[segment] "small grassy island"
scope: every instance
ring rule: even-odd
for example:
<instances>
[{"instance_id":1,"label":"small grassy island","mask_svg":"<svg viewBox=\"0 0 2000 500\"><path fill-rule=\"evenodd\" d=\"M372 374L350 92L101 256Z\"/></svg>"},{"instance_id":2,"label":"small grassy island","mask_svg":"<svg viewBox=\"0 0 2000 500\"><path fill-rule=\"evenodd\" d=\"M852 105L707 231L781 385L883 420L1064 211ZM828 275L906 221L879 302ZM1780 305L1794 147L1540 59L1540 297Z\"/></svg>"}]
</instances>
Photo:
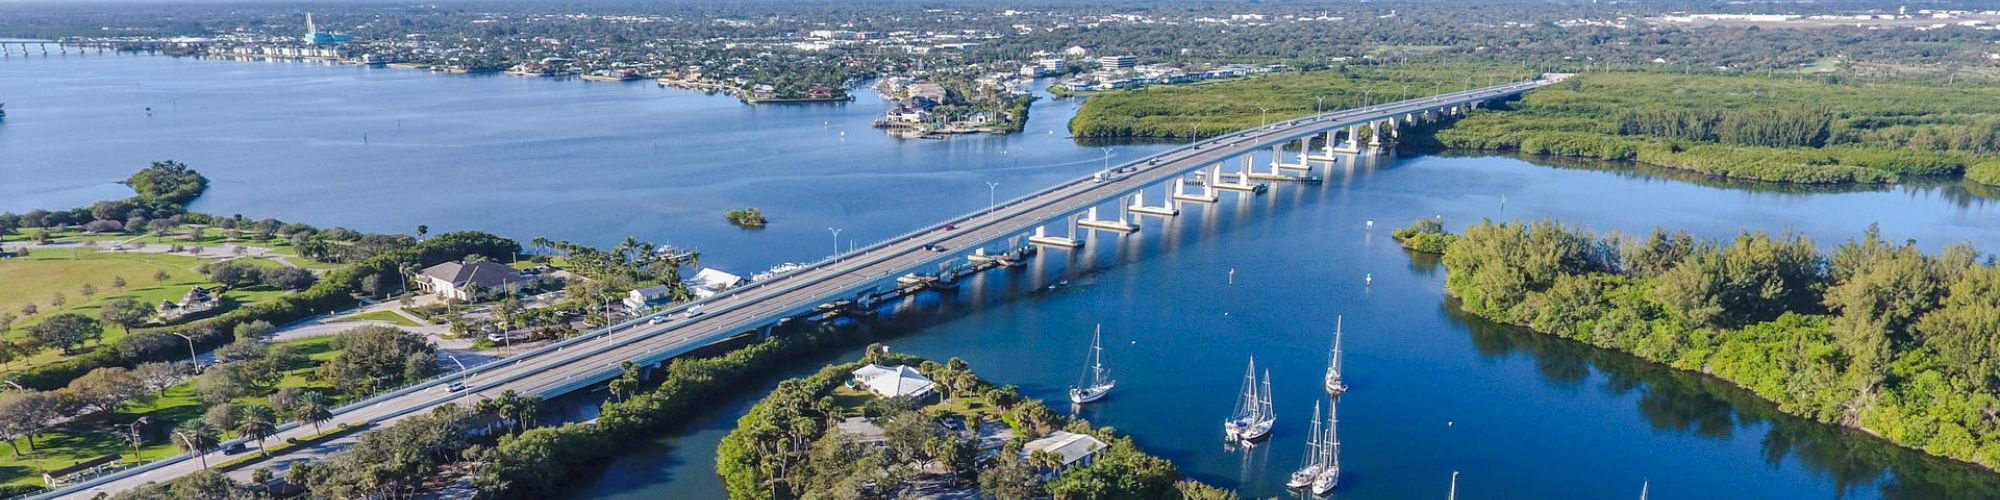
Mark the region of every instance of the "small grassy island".
<instances>
[{"instance_id":1,"label":"small grassy island","mask_svg":"<svg viewBox=\"0 0 2000 500\"><path fill-rule=\"evenodd\" d=\"M726 218L730 223L740 227L749 228L760 228L766 226L768 221L759 209L755 208L744 208L746 209L732 210L726 214Z\"/></svg>"},{"instance_id":2,"label":"small grassy island","mask_svg":"<svg viewBox=\"0 0 2000 500\"><path fill-rule=\"evenodd\" d=\"M895 498L900 493L952 491L999 499L1066 498L1234 499L1234 493L1182 478L1168 461L1143 453L1130 438L1065 416L1035 400L1023 398L1014 386L998 387L978 379L965 362L956 358L942 364L870 346L862 360L827 366L810 376L783 381L748 413L718 447L717 468L732 499L845 498Z\"/></svg>"}]
</instances>

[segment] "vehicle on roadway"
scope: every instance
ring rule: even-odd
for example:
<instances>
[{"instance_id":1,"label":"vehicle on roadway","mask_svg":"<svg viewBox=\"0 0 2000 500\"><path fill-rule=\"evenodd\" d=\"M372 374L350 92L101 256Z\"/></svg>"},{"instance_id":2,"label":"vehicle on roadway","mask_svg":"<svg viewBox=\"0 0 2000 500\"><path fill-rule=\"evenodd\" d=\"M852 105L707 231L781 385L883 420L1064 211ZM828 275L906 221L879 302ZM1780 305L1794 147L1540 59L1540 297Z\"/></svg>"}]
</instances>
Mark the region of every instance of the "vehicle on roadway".
<instances>
[{"instance_id":1,"label":"vehicle on roadway","mask_svg":"<svg viewBox=\"0 0 2000 500\"><path fill-rule=\"evenodd\" d=\"M652 318L647 322L650 324L661 324L667 322L669 318L667 315L660 315Z\"/></svg>"},{"instance_id":2,"label":"vehicle on roadway","mask_svg":"<svg viewBox=\"0 0 2000 500\"><path fill-rule=\"evenodd\" d=\"M705 312L699 304L688 308L685 312L685 318L694 318L703 315Z\"/></svg>"}]
</instances>

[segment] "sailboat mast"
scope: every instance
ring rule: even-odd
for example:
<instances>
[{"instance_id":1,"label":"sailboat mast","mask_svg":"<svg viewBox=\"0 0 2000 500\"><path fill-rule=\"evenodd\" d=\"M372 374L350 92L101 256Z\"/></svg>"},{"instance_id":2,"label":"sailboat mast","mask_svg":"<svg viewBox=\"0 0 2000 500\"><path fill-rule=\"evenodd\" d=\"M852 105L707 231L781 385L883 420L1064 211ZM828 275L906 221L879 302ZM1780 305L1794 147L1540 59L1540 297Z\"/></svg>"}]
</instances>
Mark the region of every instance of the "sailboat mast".
<instances>
[{"instance_id":1,"label":"sailboat mast","mask_svg":"<svg viewBox=\"0 0 2000 500\"><path fill-rule=\"evenodd\" d=\"M1306 462L1305 467L1323 465L1321 451L1323 447L1321 443L1321 411L1320 404L1316 400L1312 426L1307 447Z\"/></svg>"},{"instance_id":2,"label":"sailboat mast","mask_svg":"<svg viewBox=\"0 0 2000 500\"><path fill-rule=\"evenodd\" d=\"M1272 397L1269 371L1265 370L1260 398L1259 417L1262 419L1269 419L1274 417L1272 405Z\"/></svg>"},{"instance_id":3,"label":"sailboat mast","mask_svg":"<svg viewBox=\"0 0 2000 500\"><path fill-rule=\"evenodd\" d=\"M1336 323L1336 334L1333 346L1332 355L1330 366L1336 376L1340 373L1341 350L1342 330L1342 317L1337 316Z\"/></svg>"},{"instance_id":4,"label":"sailboat mast","mask_svg":"<svg viewBox=\"0 0 2000 500\"><path fill-rule=\"evenodd\" d=\"M1322 462L1336 468L1339 464L1339 441L1337 435L1337 404L1331 404L1328 409L1328 421L1325 428L1324 443L1321 448L1321 452L1324 456Z\"/></svg>"},{"instance_id":5,"label":"sailboat mast","mask_svg":"<svg viewBox=\"0 0 2000 500\"><path fill-rule=\"evenodd\" d=\"M1104 370L1102 364L1101 331L1101 324L1099 324L1093 337L1092 356L1092 375L1091 386L1094 387L1103 383Z\"/></svg>"},{"instance_id":6,"label":"sailboat mast","mask_svg":"<svg viewBox=\"0 0 2000 500\"><path fill-rule=\"evenodd\" d=\"M1235 413L1236 416L1242 416L1249 415L1257 409L1256 381L1254 360L1254 356L1250 358L1249 365L1246 371L1245 380Z\"/></svg>"}]
</instances>

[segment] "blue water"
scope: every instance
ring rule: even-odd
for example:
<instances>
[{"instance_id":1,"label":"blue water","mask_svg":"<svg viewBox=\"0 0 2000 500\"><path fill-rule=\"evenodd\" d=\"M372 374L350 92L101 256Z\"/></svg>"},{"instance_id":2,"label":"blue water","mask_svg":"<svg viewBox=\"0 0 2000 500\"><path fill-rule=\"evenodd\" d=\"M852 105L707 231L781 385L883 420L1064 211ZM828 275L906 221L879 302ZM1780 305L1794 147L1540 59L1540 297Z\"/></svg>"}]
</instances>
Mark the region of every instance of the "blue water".
<instances>
[{"instance_id":1,"label":"blue water","mask_svg":"<svg viewBox=\"0 0 2000 500\"><path fill-rule=\"evenodd\" d=\"M1555 218L1601 230L1647 231L1658 224L1726 238L1741 229L1798 230L1828 245L1878 223L1890 239L1914 238L1929 249L1960 240L2000 249L2000 205L1951 184L1805 193L1709 183L1615 170L1556 168L1507 157L1421 156L1375 161L1331 172L1323 185L1283 185L1264 196L1199 207L1126 237L1100 236L1081 252L1047 251L1022 269L983 273L954 294L911 297L896 316L863 325L897 350L938 358L964 357L986 378L1053 402L1077 376L1093 324L1104 324L1108 361L1121 378L1117 393L1080 415L1134 436L1144 448L1172 460L1192 477L1258 497L1281 496L1282 476L1297 465L1335 314L1346 318L1350 393L1340 401L1344 498L1440 497L1456 469L1465 498L1630 498L1648 480L1655 498L1930 498L2000 496L1995 476L1889 446L1873 439L1782 416L1739 390L1587 347L1501 328L1455 313L1442 297L1442 268L1404 253L1387 234L1414 218L1440 216L1454 229L1477 221ZM828 226L862 243L986 205L989 180L1004 199L1101 166L1105 150L1075 144L1060 133L1075 101L1038 101L1025 135L904 141L865 127L884 105L869 95L838 105L744 106L731 99L653 86L454 75L376 68L114 56L0 60L0 90L10 112L0 132L0 210L75 205L130 192L111 182L150 160L188 161L215 181L195 209L379 231L481 229L523 239L539 236L603 245L631 236L699 248L705 263L743 272L824 255L834 244ZM722 496L712 465L715 443L770 384L856 354L850 350L798 361L678 432L620 457L576 495L582 498L710 498ZM1219 428L1251 354L1274 375L1279 422L1272 441L1249 452L1225 450ZM767 231L742 231L723 224L723 211L757 205L774 220ZM1166 146L1116 146L1112 161L1141 156Z\"/></svg>"}]
</instances>

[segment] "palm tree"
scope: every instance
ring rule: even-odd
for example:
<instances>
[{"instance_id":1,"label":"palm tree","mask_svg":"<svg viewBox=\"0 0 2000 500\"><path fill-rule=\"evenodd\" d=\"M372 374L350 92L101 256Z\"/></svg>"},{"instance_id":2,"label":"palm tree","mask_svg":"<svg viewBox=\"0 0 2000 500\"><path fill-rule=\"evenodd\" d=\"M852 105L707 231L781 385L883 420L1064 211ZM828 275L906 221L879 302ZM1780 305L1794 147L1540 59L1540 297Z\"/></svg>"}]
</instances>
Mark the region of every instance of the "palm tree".
<instances>
[{"instance_id":1,"label":"palm tree","mask_svg":"<svg viewBox=\"0 0 2000 500\"><path fill-rule=\"evenodd\" d=\"M317 400L313 400L305 403L300 409L299 421L313 425L316 433L321 432L321 424L330 420L333 416L330 410L323 402Z\"/></svg>"},{"instance_id":2,"label":"palm tree","mask_svg":"<svg viewBox=\"0 0 2000 500\"><path fill-rule=\"evenodd\" d=\"M269 456L263 444L264 440L276 433L276 415L270 408L259 405L254 405L246 408L242 411L241 420L236 429L239 435L257 441L261 456Z\"/></svg>"},{"instance_id":3,"label":"palm tree","mask_svg":"<svg viewBox=\"0 0 2000 500\"><path fill-rule=\"evenodd\" d=\"M177 436L176 444L178 448L198 456L204 469L208 467L206 460L206 454L216 446L216 434L207 424L198 420L193 420L182 424L172 432Z\"/></svg>"}]
</instances>

